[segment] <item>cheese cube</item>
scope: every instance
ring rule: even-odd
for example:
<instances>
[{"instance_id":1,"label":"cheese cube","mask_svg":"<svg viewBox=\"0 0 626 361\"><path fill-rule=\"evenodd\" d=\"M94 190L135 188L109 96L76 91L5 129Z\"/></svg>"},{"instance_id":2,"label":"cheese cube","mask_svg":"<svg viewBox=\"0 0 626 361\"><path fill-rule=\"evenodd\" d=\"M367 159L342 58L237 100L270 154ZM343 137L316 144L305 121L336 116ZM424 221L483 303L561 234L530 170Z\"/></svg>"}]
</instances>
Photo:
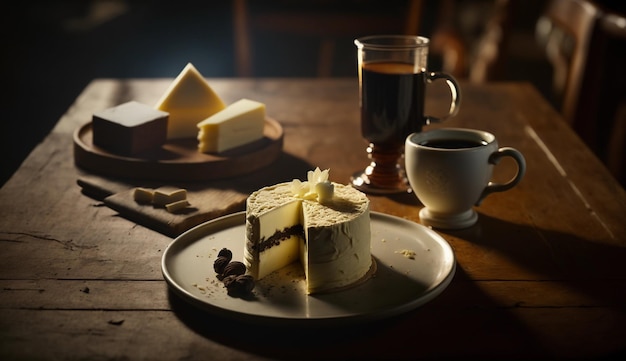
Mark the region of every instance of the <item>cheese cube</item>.
<instances>
[{"instance_id":1,"label":"cheese cube","mask_svg":"<svg viewBox=\"0 0 626 361\"><path fill-rule=\"evenodd\" d=\"M168 120L168 113L157 110L147 105L134 101L129 102L94 113L92 117L93 137L93 144L116 154L130 156L159 147L165 143Z\"/></svg>"},{"instance_id":2,"label":"cheese cube","mask_svg":"<svg viewBox=\"0 0 626 361\"><path fill-rule=\"evenodd\" d=\"M149 204L153 202L154 194L154 190L139 187L134 189L134 200L138 203L145 204Z\"/></svg>"},{"instance_id":3,"label":"cheese cube","mask_svg":"<svg viewBox=\"0 0 626 361\"><path fill-rule=\"evenodd\" d=\"M259 102L247 99L242 99L225 108L225 109L209 117L198 124L198 129L199 151L206 153L219 153L254 141L263 138L263 133L265 118L265 105Z\"/></svg>"},{"instance_id":4,"label":"cheese cube","mask_svg":"<svg viewBox=\"0 0 626 361\"><path fill-rule=\"evenodd\" d=\"M226 105L210 86L206 80L192 64L188 63L156 104L156 108L169 113L169 121L167 131L167 139L188 138L195 138L198 132L197 124L208 117L225 108Z\"/></svg>"}]
</instances>

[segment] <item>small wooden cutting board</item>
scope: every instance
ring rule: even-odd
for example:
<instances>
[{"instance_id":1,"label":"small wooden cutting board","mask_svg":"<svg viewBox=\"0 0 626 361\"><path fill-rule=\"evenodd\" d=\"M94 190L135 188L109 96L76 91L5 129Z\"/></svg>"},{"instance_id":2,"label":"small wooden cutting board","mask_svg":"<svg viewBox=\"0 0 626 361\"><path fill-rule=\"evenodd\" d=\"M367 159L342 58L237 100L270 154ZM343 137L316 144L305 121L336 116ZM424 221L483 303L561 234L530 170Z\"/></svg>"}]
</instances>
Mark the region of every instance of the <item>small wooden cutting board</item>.
<instances>
[{"instance_id":1,"label":"small wooden cutting board","mask_svg":"<svg viewBox=\"0 0 626 361\"><path fill-rule=\"evenodd\" d=\"M262 168L247 175L217 180L198 182L178 182L167 180L161 180L155 181L106 177L96 174L81 171L77 182L84 194L99 201L118 212L122 216L134 222L174 238L195 226L218 217L239 211L245 210L245 203L249 194L262 187L287 181L291 181L295 178L302 179L313 166L302 160L285 153L281 154L271 166ZM154 189L165 186L169 186L186 189L190 207L183 212L177 213L170 213L165 209L135 202L133 193L136 187L149 188Z\"/></svg>"},{"instance_id":2,"label":"small wooden cutting board","mask_svg":"<svg viewBox=\"0 0 626 361\"><path fill-rule=\"evenodd\" d=\"M132 185L95 176L83 176L76 181L82 188L83 193L102 202L125 218L171 237L176 237L197 225L224 215L245 209L245 203L248 193L233 189L223 188L213 186L208 188L198 189L189 188L171 184L151 185L154 189L163 186L174 186L187 189L187 196L190 206L176 213L171 213L164 208L154 206L150 204L139 204L134 199L134 191L136 187ZM141 186L145 188L152 188L147 186Z\"/></svg>"}]
</instances>

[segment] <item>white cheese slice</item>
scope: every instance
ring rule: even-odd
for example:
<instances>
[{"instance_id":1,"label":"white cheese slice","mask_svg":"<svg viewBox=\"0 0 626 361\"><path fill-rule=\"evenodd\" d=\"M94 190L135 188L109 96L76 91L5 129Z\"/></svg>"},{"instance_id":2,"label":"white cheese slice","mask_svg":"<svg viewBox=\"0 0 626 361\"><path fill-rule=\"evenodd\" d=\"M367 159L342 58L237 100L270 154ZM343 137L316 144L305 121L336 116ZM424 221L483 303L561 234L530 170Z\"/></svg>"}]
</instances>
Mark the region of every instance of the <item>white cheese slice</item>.
<instances>
[{"instance_id":1,"label":"white cheese slice","mask_svg":"<svg viewBox=\"0 0 626 361\"><path fill-rule=\"evenodd\" d=\"M184 200L187 198L187 193L186 189L182 189L173 187L165 186L166 187L161 187L155 190L153 196L153 205L159 207L164 207L168 204Z\"/></svg>"},{"instance_id":2,"label":"white cheese slice","mask_svg":"<svg viewBox=\"0 0 626 361\"><path fill-rule=\"evenodd\" d=\"M200 73L190 62L186 66L172 83L155 106L158 109L169 113L169 117L167 135L168 139L196 137L198 132L197 124L201 121L225 108L225 104Z\"/></svg>"},{"instance_id":3,"label":"white cheese slice","mask_svg":"<svg viewBox=\"0 0 626 361\"><path fill-rule=\"evenodd\" d=\"M198 135L199 145L199 151L206 153L219 153L251 142L262 138L265 119L265 105L259 102L247 99L241 99L204 120L197 125L199 129Z\"/></svg>"},{"instance_id":4,"label":"white cheese slice","mask_svg":"<svg viewBox=\"0 0 626 361\"><path fill-rule=\"evenodd\" d=\"M171 213L176 213L188 207L191 204L186 199L182 200L181 200L170 203L165 205L166 210Z\"/></svg>"}]
</instances>

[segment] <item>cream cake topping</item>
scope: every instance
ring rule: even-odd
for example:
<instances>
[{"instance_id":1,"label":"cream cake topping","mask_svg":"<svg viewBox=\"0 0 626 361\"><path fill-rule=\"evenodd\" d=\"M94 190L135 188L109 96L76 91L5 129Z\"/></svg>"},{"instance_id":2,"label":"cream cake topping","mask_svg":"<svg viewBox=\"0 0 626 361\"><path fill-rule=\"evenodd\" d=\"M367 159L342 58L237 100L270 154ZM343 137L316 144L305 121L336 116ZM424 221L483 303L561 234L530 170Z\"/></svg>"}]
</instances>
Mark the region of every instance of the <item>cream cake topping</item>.
<instances>
[{"instance_id":1,"label":"cream cake topping","mask_svg":"<svg viewBox=\"0 0 626 361\"><path fill-rule=\"evenodd\" d=\"M322 172L318 166L314 171L308 171L307 176L307 181L303 182L298 179L294 179L291 184L291 189L295 198L310 200L316 200L321 203L327 202L333 198L334 194L334 186L328 179L329 173L329 169L323 170Z\"/></svg>"}]
</instances>

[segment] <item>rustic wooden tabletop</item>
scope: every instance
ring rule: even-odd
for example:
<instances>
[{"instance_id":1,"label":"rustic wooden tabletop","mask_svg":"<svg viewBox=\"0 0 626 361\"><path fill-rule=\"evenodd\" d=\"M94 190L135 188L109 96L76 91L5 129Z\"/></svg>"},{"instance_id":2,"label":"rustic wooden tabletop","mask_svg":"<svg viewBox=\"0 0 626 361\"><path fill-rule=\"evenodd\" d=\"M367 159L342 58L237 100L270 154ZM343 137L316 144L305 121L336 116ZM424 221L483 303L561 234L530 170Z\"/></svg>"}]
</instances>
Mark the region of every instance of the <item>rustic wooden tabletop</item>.
<instances>
[{"instance_id":1,"label":"rustic wooden tabletop","mask_svg":"<svg viewBox=\"0 0 626 361\"><path fill-rule=\"evenodd\" d=\"M488 130L497 136L501 145L516 147L524 154L529 168L521 184L509 191L489 196L478 209L479 224L461 231L437 231L451 246L456 257L456 275L447 289L431 302L400 315L365 324L325 325L260 325L201 310L169 291L161 270L161 257L173 238L108 208L97 196L84 194L76 181L84 177L108 183L114 191L138 185L139 181L106 178L75 167L73 155L73 132L90 121L93 112L131 100L154 104L172 79L115 80L101 78L93 81L0 191L0 359L317 359L522 358L591 358L624 355L626 343L626 193L534 88L526 83L461 84L464 99L458 117L433 127L464 127ZM240 186L241 193L272 182L303 178L306 171L315 167L331 168L331 180L347 184L352 173L366 166L365 142L360 135L356 79L208 79L211 85L228 103L246 97L266 103L268 114L282 124L284 131L283 153L271 166L248 175L221 181L207 181L191 185L200 194L226 182ZM372 210L419 223L420 204L412 193L392 196L370 196ZM438 109L449 100L435 89L428 97L429 108ZM505 177L512 166L504 162L494 177Z\"/></svg>"}]
</instances>

